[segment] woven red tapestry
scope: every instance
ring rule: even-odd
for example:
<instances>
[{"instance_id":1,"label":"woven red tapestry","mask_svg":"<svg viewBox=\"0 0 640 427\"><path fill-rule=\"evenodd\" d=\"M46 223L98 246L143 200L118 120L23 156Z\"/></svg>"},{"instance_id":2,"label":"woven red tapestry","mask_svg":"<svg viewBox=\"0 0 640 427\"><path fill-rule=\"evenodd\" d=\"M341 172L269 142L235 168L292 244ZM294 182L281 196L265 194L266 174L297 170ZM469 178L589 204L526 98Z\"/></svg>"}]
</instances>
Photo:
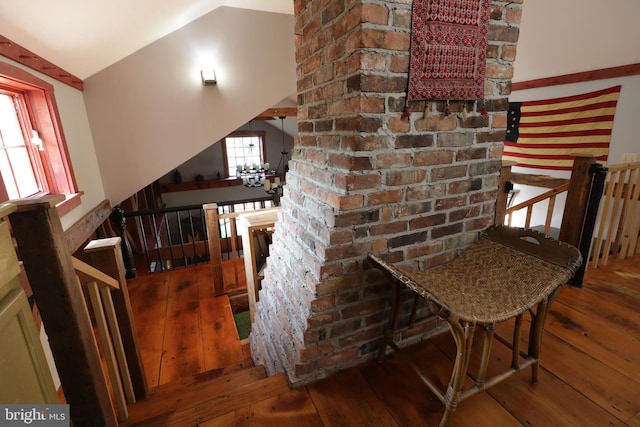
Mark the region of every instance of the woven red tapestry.
<instances>
[{"instance_id":1,"label":"woven red tapestry","mask_svg":"<svg viewBox=\"0 0 640 427\"><path fill-rule=\"evenodd\" d=\"M411 50L408 93L408 100L467 100L484 98L484 80L486 64L486 51L491 0L414 0L412 17Z\"/></svg>"}]
</instances>

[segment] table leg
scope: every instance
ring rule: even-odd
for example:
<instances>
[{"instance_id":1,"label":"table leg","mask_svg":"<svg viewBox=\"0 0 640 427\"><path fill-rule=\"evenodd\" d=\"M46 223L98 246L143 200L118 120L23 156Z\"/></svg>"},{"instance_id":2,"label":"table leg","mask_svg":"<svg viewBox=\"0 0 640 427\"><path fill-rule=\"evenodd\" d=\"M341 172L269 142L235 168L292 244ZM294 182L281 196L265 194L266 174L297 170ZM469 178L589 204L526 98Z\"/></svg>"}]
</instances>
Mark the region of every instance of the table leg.
<instances>
[{"instance_id":1,"label":"table leg","mask_svg":"<svg viewBox=\"0 0 640 427\"><path fill-rule=\"evenodd\" d=\"M385 351L387 346L393 343L393 339L397 326L399 314L400 298L399 294L400 292L400 287L397 280L392 280L392 298L389 322L385 330L383 340L377 356L378 362L381 362L385 355Z\"/></svg>"},{"instance_id":2,"label":"table leg","mask_svg":"<svg viewBox=\"0 0 640 427\"><path fill-rule=\"evenodd\" d=\"M440 427L445 427L448 425L451 415L461 400L461 391L468 369L473 342L475 327L475 323L471 323L465 322L461 324L457 319L447 318L445 319L449 324L456 346L457 352L451 379L444 399L445 407L445 411L440 423Z\"/></svg>"}]
</instances>

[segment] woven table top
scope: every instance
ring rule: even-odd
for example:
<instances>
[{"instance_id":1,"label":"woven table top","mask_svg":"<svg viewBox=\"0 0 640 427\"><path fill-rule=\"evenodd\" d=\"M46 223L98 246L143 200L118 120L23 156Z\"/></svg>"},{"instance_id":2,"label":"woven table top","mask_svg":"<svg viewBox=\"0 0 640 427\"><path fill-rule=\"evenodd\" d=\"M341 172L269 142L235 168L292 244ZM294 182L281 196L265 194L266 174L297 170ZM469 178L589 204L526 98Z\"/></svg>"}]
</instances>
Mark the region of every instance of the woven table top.
<instances>
[{"instance_id":1,"label":"woven table top","mask_svg":"<svg viewBox=\"0 0 640 427\"><path fill-rule=\"evenodd\" d=\"M535 243L523 242L520 238L512 245L494 241L490 232L483 235L462 254L450 262L424 271L411 271L398 268L387 263L375 255L370 255L371 259L416 293L438 305L465 321L481 323L492 323L506 320L519 314L532 307L547 297L558 287L566 283L573 275L581 263L580 253L575 248L546 237L542 238L553 241L553 245L534 249L536 255L513 248Z\"/></svg>"}]
</instances>

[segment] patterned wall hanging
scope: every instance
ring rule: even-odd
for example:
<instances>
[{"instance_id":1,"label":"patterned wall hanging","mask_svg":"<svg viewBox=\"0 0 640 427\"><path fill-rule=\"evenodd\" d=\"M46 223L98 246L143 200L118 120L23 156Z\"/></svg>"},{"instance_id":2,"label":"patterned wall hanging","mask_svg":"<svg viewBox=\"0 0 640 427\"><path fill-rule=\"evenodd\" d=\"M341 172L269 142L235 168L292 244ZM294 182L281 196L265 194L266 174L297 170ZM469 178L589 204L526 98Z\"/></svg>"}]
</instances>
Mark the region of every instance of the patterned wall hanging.
<instances>
[{"instance_id":1,"label":"patterned wall hanging","mask_svg":"<svg viewBox=\"0 0 640 427\"><path fill-rule=\"evenodd\" d=\"M484 98L484 82L486 63L486 51L491 0L414 0L412 16L412 22L408 101L425 100L471 100Z\"/></svg>"}]
</instances>

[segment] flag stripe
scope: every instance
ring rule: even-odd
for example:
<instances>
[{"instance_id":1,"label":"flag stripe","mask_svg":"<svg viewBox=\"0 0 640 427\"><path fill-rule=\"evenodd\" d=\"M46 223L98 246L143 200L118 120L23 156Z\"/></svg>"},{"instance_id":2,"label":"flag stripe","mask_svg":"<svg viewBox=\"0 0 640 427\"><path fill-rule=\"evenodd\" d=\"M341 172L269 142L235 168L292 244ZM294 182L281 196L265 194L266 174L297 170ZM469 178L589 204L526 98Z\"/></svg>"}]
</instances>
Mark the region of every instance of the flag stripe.
<instances>
[{"instance_id":1,"label":"flag stripe","mask_svg":"<svg viewBox=\"0 0 640 427\"><path fill-rule=\"evenodd\" d=\"M538 137L559 138L575 137L588 136L607 136L611 134L611 129L591 129L587 130L580 130L561 132L555 132L549 131L545 133L544 132L532 133L521 133L521 138L534 138Z\"/></svg>"},{"instance_id":2,"label":"flag stripe","mask_svg":"<svg viewBox=\"0 0 640 427\"><path fill-rule=\"evenodd\" d=\"M520 129L550 126L571 125L582 125L590 123L594 120L601 121L601 125L607 125L611 128L614 117L614 114L609 115L597 115L589 116L567 117L560 115L549 117L545 117L545 120L533 121L526 121L523 117L520 122Z\"/></svg>"},{"instance_id":3,"label":"flag stripe","mask_svg":"<svg viewBox=\"0 0 640 427\"><path fill-rule=\"evenodd\" d=\"M553 150L587 149L588 148L598 149L602 152L605 152L609 147L608 143L600 143L586 144L578 143L556 144L552 145L544 144L526 144L505 142L505 146L504 151L508 150L512 152L531 152L542 151L539 149L544 149L545 152Z\"/></svg>"},{"instance_id":4,"label":"flag stripe","mask_svg":"<svg viewBox=\"0 0 640 427\"><path fill-rule=\"evenodd\" d=\"M554 114L560 114L605 109L615 107L617 103L617 99L608 100L604 101L595 97L593 100L587 100L591 102L587 105L579 104L575 102L567 102L559 104L551 104L546 107L540 106L532 107L527 104L527 110L525 114L527 116L534 116Z\"/></svg>"},{"instance_id":5,"label":"flag stripe","mask_svg":"<svg viewBox=\"0 0 640 427\"><path fill-rule=\"evenodd\" d=\"M580 137L560 138L558 137L546 139L540 138L521 138L518 140L518 144L545 144L546 146L550 146L556 144L578 143L591 144L600 143L604 143L609 144L608 140L606 136L594 135L596 136L584 136Z\"/></svg>"},{"instance_id":6,"label":"flag stripe","mask_svg":"<svg viewBox=\"0 0 640 427\"><path fill-rule=\"evenodd\" d=\"M546 106L554 104L562 104L587 100L604 96L606 98L607 95L612 96L612 99L617 99L617 93L618 95L622 86L618 85L610 88L592 92L576 95L564 97L543 100L527 101L526 103L534 112L537 106L538 107L542 106L541 109L546 109Z\"/></svg>"},{"instance_id":7,"label":"flag stripe","mask_svg":"<svg viewBox=\"0 0 640 427\"><path fill-rule=\"evenodd\" d=\"M621 86L616 86L598 91L567 97L510 104L508 131L508 139L505 143L503 159L514 161L522 166L530 167L571 170L574 154L591 154L606 159L615 115L615 110Z\"/></svg>"},{"instance_id":8,"label":"flag stripe","mask_svg":"<svg viewBox=\"0 0 640 427\"><path fill-rule=\"evenodd\" d=\"M553 160L573 160L574 156L570 154L572 153L566 154L567 153L553 155L553 154L540 155L538 154L524 154L520 153L519 156L526 159L530 159ZM599 153L596 153L593 155L597 155ZM597 156L600 157L606 157L604 156ZM594 154L590 153L588 154Z\"/></svg>"}]
</instances>

